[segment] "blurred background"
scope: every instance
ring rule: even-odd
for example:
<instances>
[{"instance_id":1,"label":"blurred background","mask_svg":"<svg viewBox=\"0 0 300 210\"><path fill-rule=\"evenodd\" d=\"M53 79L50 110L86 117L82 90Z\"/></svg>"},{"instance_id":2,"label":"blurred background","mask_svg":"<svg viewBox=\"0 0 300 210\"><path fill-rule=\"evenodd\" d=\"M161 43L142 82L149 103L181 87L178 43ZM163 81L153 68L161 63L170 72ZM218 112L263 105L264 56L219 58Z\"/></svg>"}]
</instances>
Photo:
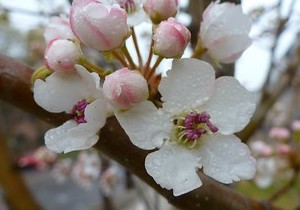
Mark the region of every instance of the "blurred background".
<instances>
[{"instance_id":1,"label":"blurred background","mask_svg":"<svg viewBox=\"0 0 300 210\"><path fill-rule=\"evenodd\" d=\"M300 166L299 159L300 121L300 76L299 72L300 52L300 38L299 34L300 20L300 0L243 0L232 2L241 3L244 12L250 16L253 22L253 27L250 34L253 39L252 45L235 64L216 67L218 75L229 75L234 76L251 91L259 93L259 112L255 116L253 121L257 120L256 127L243 136L257 159L257 176L253 182L243 182L230 186L251 197L258 200L267 200L280 206L284 209L300 209L300 184L298 174ZM137 178L119 165L93 149L81 152L72 152L68 154L55 154L47 150L44 146L43 134L52 126L0 100L0 210L17 209L8 197L10 196L17 202L22 196L22 192L30 193L32 201L38 204L42 209L51 210L69 209L76 210L91 210L95 209L114 210L162 210L175 209L168 205L166 200L157 194ZM35 69L43 65L43 55L46 45L43 36L43 32L51 17L59 15L67 17L71 2L66 0L0 0L0 52L24 62ZM192 44L183 57L188 57L196 40L201 18L201 12L211 1L180 0L180 12L176 17L189 27L193 35ZM137 27L141 48L149 49L149 39L151 31L151 23L145 23ZM20 183L20 189L12 189L11 185L5 182L7 176L15 176L16 183ZM104 61L93 52L89 52L95 61L100 64ZM165 61L160 67L162 71L170 67L170 61ZM8 172L6 168L14 168ZM146 49L143 54L148 55Z\"/></svg>"}]
</instances>

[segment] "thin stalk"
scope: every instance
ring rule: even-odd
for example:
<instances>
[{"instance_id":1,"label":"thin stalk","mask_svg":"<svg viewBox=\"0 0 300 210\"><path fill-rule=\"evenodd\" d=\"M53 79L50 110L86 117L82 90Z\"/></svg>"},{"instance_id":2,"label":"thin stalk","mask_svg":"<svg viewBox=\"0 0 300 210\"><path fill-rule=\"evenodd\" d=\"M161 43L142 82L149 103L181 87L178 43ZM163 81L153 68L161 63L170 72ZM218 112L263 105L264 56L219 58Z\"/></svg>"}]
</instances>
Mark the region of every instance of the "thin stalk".
<instances>
[{"instance_id":1,"label":"thin stalk","mask_svg":"<svg viewBox=\"0 0 300 210\"><path fill-rule=\"evenodd\" d=\"M142 59L138 44L137 38L136 35L134 28L135 27L131 27L132 33L132 37L135 49L137 54L139 65L141 68L143 64L143 59Z\"/></svg>"},{"instance_id":2,"label":"thin stalk","mask_svg":"<svg viewBox=\"0 0 300 210\"><path fill-rule=\"evenodd\" d=\"M118 59L123 66L128 67L129 66L124 58L115 50L113 50L112 53L116 59Z\"/></svg>"},{"instance_id":3,"label":"thin stalk","mask_svg":"<svg viewBox=\"0 0 300 210\"><path fill-rule=\"evenodd\" d=\"M126 46L126 44L124 44L121 49L123 53L127 59L130 65L131 69L136 69L136 66L128 50Z\"/></svg>"},{"instance_id":4,"label":"thin stalk","mask_svg":"<svg viewBox=\"0 0 300 210\"><path fill-rule=\"evenodd\" d=\"M156 61L154 65L151 69L148 75L147 76L147 80L150 80L151 78L154 74L156 69L163 59L163 57L159 56Z\"/></svg>"},{"instance_id":5,"label":"thin stalk","mask_svg":"<svg viewBox=\"0 0 300 210\"><path fill-rule=\"evenodd\" d=\"M149 51L148 58L144 67L144 76L146 76L149 72L150 68L150 64L153 56L153 49L152 49L154 42L154 41L152 38Z\"/></svg>"},{"instance_id":6,"label":"thin stalk","mask_svg":"<svg viewBox=\"0 0 300 210\"><path fill-rule=\"evenodd\" d=\"M88 60L83 57L80 57L78 61L80 65L84 66L89 72L95 72L102 78L103 78L110 72L105 71L104 69L99 66L96 65L92 63Z\"/></svg>"}]
</instances>

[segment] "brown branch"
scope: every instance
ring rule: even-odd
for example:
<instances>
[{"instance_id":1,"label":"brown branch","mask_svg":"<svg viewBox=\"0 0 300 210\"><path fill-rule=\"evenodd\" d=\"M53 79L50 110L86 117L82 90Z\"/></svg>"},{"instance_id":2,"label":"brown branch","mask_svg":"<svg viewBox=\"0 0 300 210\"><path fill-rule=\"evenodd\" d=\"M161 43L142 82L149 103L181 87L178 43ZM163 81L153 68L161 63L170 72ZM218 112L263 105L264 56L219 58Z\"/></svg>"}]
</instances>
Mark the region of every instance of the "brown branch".
<instances>
[{"instance_id":1,"label":"brown branch","mask_svg":"<svg viewBox=\"0 0 300 210\"><path fill-rule=\"evenodd\" d=\"M4 138L0 130L0 184L4 191L4 195L9 206L13 210L20 210L24 209L37 210L41 209L38 204L32 196L25 183L21 175L20 171L12 165L12 160L10 156L9 151Z\"/></svg>"},{"instance_id":2,"label":"brown branch","mask_svg":"<svg viewBox=\"0 0 300 210\"><path fill-rule=\"evenodd\" d=\"M237 192L232 189L213 180L199 172L201 179L203 182L203 186L191 192L179 197L174 197L171 191L166 190L157 185L152 178L147 173L144 167L144 160L148 152L137 148L131 144L127 136L122 129L116 119L113 117L108 119L105 127L101 129L100 138L96 146L99 150L125 167L130 171L138 176L152 187L159 193L165 197L170 203L179 208L185 210L202 210L206 209L215 210L264 210L264 205L246 197ZM61 123L66 116L50 114L44 111L35 104L31 94L29 81L32 70L28 67L3 55L0 55L0 98L5 100L47 121L57 125ZM269 208L275 210L279 208L273 207Z\"/></svg>"}]
</instances>

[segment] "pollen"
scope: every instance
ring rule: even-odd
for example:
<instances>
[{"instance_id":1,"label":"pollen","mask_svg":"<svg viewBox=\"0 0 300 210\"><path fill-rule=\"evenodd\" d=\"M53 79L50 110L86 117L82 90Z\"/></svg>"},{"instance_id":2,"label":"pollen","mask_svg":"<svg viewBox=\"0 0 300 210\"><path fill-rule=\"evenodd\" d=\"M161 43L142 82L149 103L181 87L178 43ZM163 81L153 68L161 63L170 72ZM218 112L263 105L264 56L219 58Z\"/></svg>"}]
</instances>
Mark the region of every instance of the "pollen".
<instances>
[{"instance_id":1,"label":"pollen","mask_svg":"<svg viewBox=\"0 0 300 210\"><path fill-rule=\"evenodd\" d=\"M86 123L87 121L85 119L85 113L84 115L86 107L88 104L87 100L85 99L84 99L80 101L73 107L72 112L73 119L75 120L78 125L82 123Z\"/></svg>"},{"instance_id":2,"label":"pollen","mask_svg":"<svg viewBox=\"0 0 300 210\"><path fill-rule=\"evenodd\" d=\"M206 112L205 111L201 113L196 112L192 112L183 117L176 118L173 122L176 122L175 126L177 135L177 138L180 143L187 144L191 146L193 148L201 138L204 135L211 133L215 133L219 130L210 120L210 115Z\"/></svg>"}]
</instances>

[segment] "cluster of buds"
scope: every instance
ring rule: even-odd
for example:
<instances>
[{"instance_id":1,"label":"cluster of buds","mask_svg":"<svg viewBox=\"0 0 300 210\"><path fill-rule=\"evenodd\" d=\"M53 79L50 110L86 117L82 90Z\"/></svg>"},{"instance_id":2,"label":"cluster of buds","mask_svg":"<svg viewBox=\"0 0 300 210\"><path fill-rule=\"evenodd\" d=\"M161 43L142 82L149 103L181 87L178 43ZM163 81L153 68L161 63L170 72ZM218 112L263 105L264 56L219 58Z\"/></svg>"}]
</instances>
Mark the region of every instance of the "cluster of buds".
<instances>
[{"instance_id":1,"label":"cluster of buds","mask_svg":"<svg viewBox=\"0 0 300 210\"><path fill-rule=\"evenodd\" d=\"M217 61L225 63L234 62L251 43L248 35L251 25L247 16L243 14L240 6L230 3L213 2L204 12L198 37L198 43L191 58L182 59L192 35L185 25L175 19L178 12L178 0L74 0L70 10L69 19L53 18L43 34L48 45L44 54L45 65L34 73L32 78L34 98L39 105L48 111L56 113L65 112L72 118L59 127L49 130L45 135L46 146L57 153L91 148L99 140L99 131L105 124L106 118L113 115L117 118L133 144L143 149L151 150L155 148L159 150L147 156L145 166L147 171L162 187L173 190L174 195L178 196L201 186L201 180L195 172L203 166L204 173L223 183L229 183L243 179L253 178L255 162L246 146L232 134L242 129L249 121L255 109L255 97L249 92L234 78L222 78L215 80L214 68L208 63L196 59L207 53ZM152 36L149 42L148 57L144 63L135 30L143 16L152 21ZM90 48L104 54L104 58L110 58L107 65L112 64L111 57L123 67L117 69L114 65L109 69L91 62L84 52ZM167 77L156 71L162 60L174 58L172 69L167 72ZM178 168L179 173L174 182L170 182L172 173L166 169ZM238 151L239 157L230 157L234 150ZM190 116L205 116L205 119L197 120ZM135 53L127 47L128 43L132 44ZM133 54L137 54L138 62L133 58ZM228 174L226 169L235 172ZM230 166L231 162L240 164ZM220 150L225 152L218 155ZM170 164L175 166L163 167ZM232 89L236 95L231 94ZM176 163L176 158L181 160Z\"/></svg>"}]
</instances>

